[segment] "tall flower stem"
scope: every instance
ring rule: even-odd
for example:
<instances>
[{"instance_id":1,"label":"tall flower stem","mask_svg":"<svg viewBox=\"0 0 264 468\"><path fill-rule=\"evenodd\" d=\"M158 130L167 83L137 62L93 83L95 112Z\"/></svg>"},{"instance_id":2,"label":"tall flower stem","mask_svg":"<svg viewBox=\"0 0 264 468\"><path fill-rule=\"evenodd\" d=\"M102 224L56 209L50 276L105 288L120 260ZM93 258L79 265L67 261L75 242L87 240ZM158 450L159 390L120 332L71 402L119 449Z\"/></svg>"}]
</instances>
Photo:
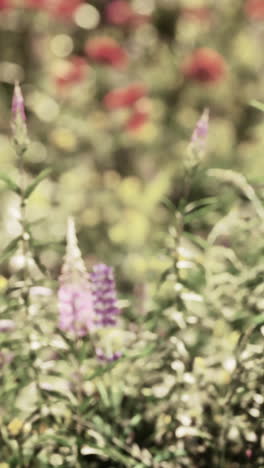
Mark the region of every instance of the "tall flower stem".
<instances>
[{"instance_id":1,"label":"tall flower stem","mask_svg":"<svg viewBox=\"0 0 264 468\"><path fill-rule=\"evenodd\" d=\"M12 120L11 125L13 133L13 140L18 160L19 183L20 209L21 243L23 263L22 272L22 277L21 298L24 309L26 329L30 324L29 307L30 309L30 288L33 282L31 277L29 265L29 253L30 255L29 242L30 236L27 228L26 209L26 180L24 155L28 147L29 142L27 132L26 117L24 107L24 100L21 89L17 82L15 85L12 103ZM35 356L32 356L31 368L34 374L35 381L37 390L42 402L42 393L40 385L38 370L34 362ZM27 330L26 334L26 338L30 355L31 355L31 342L29 334Z\"/></svg>"},{"instance_id":2,"label":"tall flower stem","mask_svg":"<svg viewBox=\"0 0 264 468\"><path fill-rule=\"evenodd\" d=\"M23 260L24 260L22 273L23 275L23 286L22 290L23 300L27 311L26 313L28 317L29 297L29 286L28 282L30 277L29 273L28 256L28 245L29 235L27 231L26 222L26 210L25 187L25 180L24 157L24 151L20 149L18 152L19 163L20 187L20 214L21 236L21 243Z\"/></svg>"}]
</instances>

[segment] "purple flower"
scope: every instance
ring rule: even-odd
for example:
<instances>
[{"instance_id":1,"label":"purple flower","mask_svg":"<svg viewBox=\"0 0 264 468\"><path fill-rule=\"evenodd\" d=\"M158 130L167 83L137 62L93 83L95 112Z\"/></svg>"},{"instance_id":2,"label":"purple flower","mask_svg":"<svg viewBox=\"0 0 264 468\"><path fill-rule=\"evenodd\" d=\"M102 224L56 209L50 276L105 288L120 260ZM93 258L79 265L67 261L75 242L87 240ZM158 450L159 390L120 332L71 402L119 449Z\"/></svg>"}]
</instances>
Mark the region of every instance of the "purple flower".
<instances>
[{"instance_id":1,"label":"purple flower","mask_svg":"<svg viewBox=\"0 0 264 468\"><path fill-rule=\"evenodd\" d=\"M207 140L209 124L209 110L205 109L197 123L194 130L191 138L191 142L196 149L200 150L204 150L205 145Z\"/></svg>"},{"instance_id":2,"label":"purple flower","mask_svg":"<svg viewBox=\"0 0 264 468\"><path fill-rule=\"evenodd\" d=\"M92 297L88 281L78 284L62 284L58 291L59 309L60 318L59 319L59 328L64 331L69 331L78 336L85 336L90 330L94 328L94 318Z\"/></svg>"},{"instance_id":3,"label":"purple flower","mask_svg":"<svg viewBox=\"0 0 264 468\"><path fill-rule=\"evenodd\" d=\"M15 83L15 84L12 102L12 109L13 119L15 120L20 119L25 122L26 118L24 106L24 100L20 86L18 82Z\"/></svg>"},{"instance_id":4,"label":"purple flower","mask_svg":"<svg viewBox=\"0 0 264 468\"><path fill-rule=\"evenodd\" d=\"M76 235L75 226L73 219L69 217L67 232L67 244L66 253L62 269L62 273L60 277L60 286L58 292L59 322L59 328L66 332L71 332L76 336L83 336L95 327L95 315L93 305L93 299L90 287L89 277L84 264L78 244Z\"/></svg>"},{"instance_id":5,"label":"purple flower","mask_svg":"<svg viewBox=\"0 0 264 468\"><path fill-rule=\"evenodd\" d=\"M103 362L109 362L107 363L113 362L121 358L122 357L122 353L119 351L114 352L110 355L105 353L104 352L101 348L97 348L96 351L96 355L98 359L99 360Z\"/></svg>"},{"instance_id":6,"label":"purple flower","mask_svg":"<svg viewBox=\"0 0 264 468\"><path fill-rule=\"evenodd\" d=\"M97 316L96 322L99 327L113 326L116 325L116 316L120 314L120 310L117 305L117 299L115 283L113 269L104 264L98 264L93 267L93 271L91 274L92 291L93 297L94 310Z\"/></svg>"},{"instance_id":7,"label":"purple flower","mask_svg":"<svg viewBox=\"0 0 264 468\"><path fill-rule=\"evenodd\" d=\"M11 127L12 129L14 142L19 154L23 154L27 148L29 143L27 132L26 118L24 106L24 100L20 86L17 81L15 84L13 96L12 101L12 108L11 106L12 114Z\"/></svg>"}]
</instances>

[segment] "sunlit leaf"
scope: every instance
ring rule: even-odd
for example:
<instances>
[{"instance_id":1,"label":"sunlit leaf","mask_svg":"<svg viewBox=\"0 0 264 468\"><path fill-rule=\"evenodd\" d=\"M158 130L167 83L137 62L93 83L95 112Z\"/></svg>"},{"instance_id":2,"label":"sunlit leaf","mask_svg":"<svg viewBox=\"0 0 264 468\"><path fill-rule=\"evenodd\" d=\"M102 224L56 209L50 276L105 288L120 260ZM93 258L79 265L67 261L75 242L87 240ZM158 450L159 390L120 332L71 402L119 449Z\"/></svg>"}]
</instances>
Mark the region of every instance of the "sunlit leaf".
<instances>
[{"instance_id":1,"label":"sunlit leaf","mask_svg":"<svg viewBox=\"0 0 264 468\"><path fill-rule=\"evenodd\" d=\"M3 262L10 258L16 251L18 247L19 243L22 238L22 236L20 235L14 239L6 246L4 250L0 256L0 262Z\"/></svg>"},{"instance_id":2,"label":"sunlit leaf","mask_svg":"<svg viewBox=\"0 0 264 468\"><path fill-rule=\"evenodd\" d=\"M28 185L24 192L24 198L26 199L30 197L30 196L39 184L41 182L53 171L49 168L47 169L45 169L42 171L40 173L34 180L31 184Z\"/></svg>"},{"instance_id":3,"label":"sunlit leaf","mask_svg":"<svg viewBox=\"0 0 264 468\"><path fill-rule=\"evenodd\" d=\"M1 180L5 183L8 188L19 195L21 192L20 188L10 177L3 173L0 173L0 180Z\"/></svg>"}]
</instances>

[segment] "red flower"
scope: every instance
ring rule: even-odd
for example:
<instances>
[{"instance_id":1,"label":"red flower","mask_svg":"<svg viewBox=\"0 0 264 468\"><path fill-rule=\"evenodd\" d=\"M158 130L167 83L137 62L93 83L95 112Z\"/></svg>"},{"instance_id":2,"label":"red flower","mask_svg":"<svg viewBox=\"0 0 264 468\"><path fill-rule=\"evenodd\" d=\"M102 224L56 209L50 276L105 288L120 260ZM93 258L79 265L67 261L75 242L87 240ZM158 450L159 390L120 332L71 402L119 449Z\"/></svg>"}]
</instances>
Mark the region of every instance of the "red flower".
<instances>
[{"instance_id":1,"label":"red flower","mask_svg":"<svg viewBox=\"0 0 264 468\"><path fill-rule=\"evenodd\" d=\"M182 9L182 13L185 18L192 20L197 20L202 22L205 21L205 22L211 19L211 12L209 8L203 7L186 7Z\"/></svg>"},{"instance_id":2,"label":"red flower","mask_svg":"<svg viewBox=\"0 0 264 468\"><path fill-rule=\"evenodd\" d=\"M114 0L108 4L106 8L106 17L109 23L117 25L121 25L129 23L133 15L133 11L131 7L126 1L122 0Z\"/></svg>"},{"instance_id":3,"label":"red flower","mask_svg":"<svg viewBox=\"0 0 264 468\"><path fill-rule=\"evenodd\" d=\"M26 0L27 7L44 9L54 16L58 16L64 18L71 18L77 8L83 3L82 0Z\"/></svg>"},{"instance_id":4,"label":"red flower","mask_svg":"<svg viewBox=\"0 0 264 468\"><path fill-rule=\"evenodd\" d=\"M126 87L115 89L106 94L103 101L106 108L110 110L121 108L131 107L135 103L140 99L146 95L146 91L145 87L141 84L132 84Z\"/></svg>"},{"instance_id":5,"label":"red flower","mask_svg":"<svg viewBox=\"0 0 264 468\"><path fill-rule=\"evenodd\" d=\"M8 8L12 5L9 4L9 0L0 0L0 10Z\"/></svg>"},{"instance_id":6,"label":"red flower","mask_svg":"<svg viewBox=\"0 0 264 468\"><path fill-rule=\"evenodd\" d=\"M113 39L109 37L96 37L88 40L85 47L85 51L88 56L95 61L110 65L114 67L123 67L127 65L128 61L128 56L126 51Z\"/></svg>"},{"instance_id":7,"label":"red flower","mask_svg":"<svg viewBox=\"0 0 264 468\"><path fill-rule=\"evenodd\" d=\"M112 24L117 25L129 25L136 26L147 21L149 17L146 15L142 15L137 13L132 9L131 5L124 0L112 0L107 6L105 12L107 21Z\"/></svg>"},{"instance_id":8,"label":"red flower","mask_svg":"<svg viewBox=\"0 0 264 468\"><path fill-rule=\"evenodd\" d=\"M27 7L34 8L42 8L46 9L47 7L48 1L46 0L26 0L25 2Z\"/></svg>"},{"instance_id":9,"label":"red flower","mask_svg":"<svg viewBox=\"0 0 264 468\"><path fill-rule=\"evenodd\" d=\"M82 57L77 56L73 56L66 64L65 69L58 73L55 79L57 86L61 88L74 84L78 83L84 79L87 71L87 64L86 60Z\"/></svg>"},{"instance_id":10,"label":"red flower","mask_svg":"<svg viewBox=\"0 0 264 468\"><path fill-rule=\"evenodd\" d=\"M65 18L71 18L73 15L75 11L83 2L82 0L56 0L54 4L51 8L51 12L55 15Z\"/></svg>"},{"instance_id":11,"label":"red flower","mask_svg":"<svg viewBox=\"0 0 264 468\"><path fill-rule=\"evenodd\" d=\"M246 456L248 459L252 458L253 453L252 448L251 450L250 448L246 450Z\"/></svg>"},{"instance_id":12,"label":"red flower","mask_svg":"<svg viewBox=\"0 0 264 468\"><path fill-rule=\"evenodd\" d=\"M263 20L264 18L264 0L247 0L245 6L245 11L248 17L255 20Z\"/></svg>"},{"instance_id":13,"label":"red flower","mask_svg":"<svg viewBox=\"0 0 264 468\"><path fill-rule=\"evenodd\" d=\"M130 117L126 123L126 125L125 127L127 131L133 132L139 130L149 119L149 114L145 111L139 110L135 110Z\"/></svg>"},{"instance_id":14,"label":"red flower","mask_svg":"<svg viewBox=\"0 0 264 468\"><path fill-rule=\"evenodd\" d=\"M185 77L203 83L214 83L220 81L224 77L226 70L226 66L225 62L223 58L219 53L214 50L207 48L202 48L196 50L185 62L182 67L182 71Z\"/></svg>"}]
</instances>

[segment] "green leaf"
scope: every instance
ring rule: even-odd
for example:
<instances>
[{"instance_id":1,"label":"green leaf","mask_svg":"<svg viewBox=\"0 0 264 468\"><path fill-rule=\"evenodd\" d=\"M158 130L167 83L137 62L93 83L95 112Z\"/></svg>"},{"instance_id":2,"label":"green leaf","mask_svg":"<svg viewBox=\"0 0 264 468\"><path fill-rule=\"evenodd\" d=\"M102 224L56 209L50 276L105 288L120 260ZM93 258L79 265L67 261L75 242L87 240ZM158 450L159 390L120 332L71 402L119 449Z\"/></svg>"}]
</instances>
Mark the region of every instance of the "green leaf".
<instances>
[{"instance_id":1,"label":"green leaf","mask_svg":"<svg viewBox=\"0 0 264 468\"><path fill-rule=\"evenodd\" d=\"M107 390L105 386L102 382L98 381L96 384L96 387L101 397L103 403L105 407L110 407L111 405L109 398L109 396Z\"/></svg>"},{"instance_id":2,"label":"green leaf","mask_svg":"<svg viewBox=\"0 0 264 468\"><path fill-rule=\"evenodd\" d=\"M155 349L155 344L150 344L146 346L142 349L143 350L137 351L128 352L124 354L124 358L133 359L141 358L153 353Z\"/></svg>"},{"instance_id":3,"label":"green leaf","mask_svg":"<svg viewBox=\"0 0 264 468\"><path fill-rule=\"evenodd\" d=\"M250 103L251 106L263 112L264 112L264 103L262 103L256 100L252 100Z\"/></svg>"},{"instance_id":4,"label":"green leaf","mask_svg":"<svg viewBox=\"0 0 264 468\"><path fill-rule=\"evenodd\" d=\"M185 237L189 239L196 245L202 249L205 250L209 247L209 243L204 239L201 236L195 235L191 233L185 231L184 234Z\"/></svg>"},{"instance_id":5,"label":"green leaf","mask_svg":"<svg viewBox=\"0 0 264 468\"><path fill-rule=\"evenodd\" d=\"M10 177L3 173L0 173L0 180L2 180L6 184L8 188L19 195L20 193L21 195L21 191L19 187Z\"/></svg>"},{"instance_id":6,"label":"green leaf","mask_svg":"<svg viewBox=\"0 0 264 468\"><path fill-rule=\"evenodd\" d=\"M2 253L0 257L0 262L4 262L14 254L18 247L19 242L21 239L22 238L21 235L11 241L5 248Z\"/></svg>"},{"instance_id":7,"label":"green leaf","mask_svg":"<svg viewBox=\"0 0 264 468\"><path fill-rule=\"evenodd\" d=\"M40 173L34 180L31 184L29 184L24 193L24 198L27 199L32 194L35 189L39 184L42 181L51 173L51 169L49 168L47 169L45 169L42 171Z\"/></svg>"},{"instance_id":8,"label":"green leaf","mask_svg":"<svg viewBox=\"0 0 264 468\"><path fill-rule=\"evenodd\" d=\"M255 325L260 325L264 324L264 313L259 315L258 316L253 318L252 320L252 324Z\"/></svg>"},{"instance_id":9,"label":"green leaf","mask_svg":"<svg viewBox=\"0 0 264 468\"><path fill-rule=\"evenodd\" d=\"M172 267L169 267L164 270L160 276L157 286L157 289L159 289L161 285L165 282L168 276L168 275L172 273Z\"/></svg>"},{"instance_id":10,"label":"green leaf","mask_svg":"<svg viewBox=\"0 0 264 468\"><path fill-rule=\"evenodd\" d=\"M167 209L170 213L174 214L176 210L176 208L173 203L169 198L164 197L161 201L161 202Z\"/></svg>"},{"instance_id":11,"label":"green leaf","mask_svg":"<svg viewBox=\"0 0 264 468\"><path fill-rule=\"evenodd\" d=\"M57 435L53 432L49 434L40 435L39 440L41 442L47 442L51 440L55 441L61 446L72 448L72 441L69 441L68 438L67 438L63 436Z\"/></svg>"},{"instance_id":12,"label":"green leaf","mask_svg":"<svg viewBox=\"0 0 264 468\"><path fill-rule=\"evenodd\" d=\"M185 207L185 213L187 214L192 213L192 212L209 205L215 204L217 202L217 198L215 197L207 197L190 203Z\"/></svg>"},{"instance_id":13,"label":"green leaf","mask_svg":"<svg viewBox=\"0 0 264 468\"><path fill-rule=\"evenodd\" d=\"M123 357L121 357L121 358L117 360L110 363L105 363L105 365L99 368L89 376L84 379L86 380L92 380L108 372L114 367L122 360L125 358Z\"/></svg>"},{"instance_id":14,"label":"green leaf","mask_svg":"<svg viewBox=\"0 0 264 468\"><path fill-rule=\"evenodd\" d=\"M186 225L188 222L188 224L192 221L196 219L202 219L203 216L207 213L211 211L211 207L209 206L203 206L205 207L200 207L200 208L188 214L186 214L184 220L185 218Z\"/></svg>"}]
</instances>

